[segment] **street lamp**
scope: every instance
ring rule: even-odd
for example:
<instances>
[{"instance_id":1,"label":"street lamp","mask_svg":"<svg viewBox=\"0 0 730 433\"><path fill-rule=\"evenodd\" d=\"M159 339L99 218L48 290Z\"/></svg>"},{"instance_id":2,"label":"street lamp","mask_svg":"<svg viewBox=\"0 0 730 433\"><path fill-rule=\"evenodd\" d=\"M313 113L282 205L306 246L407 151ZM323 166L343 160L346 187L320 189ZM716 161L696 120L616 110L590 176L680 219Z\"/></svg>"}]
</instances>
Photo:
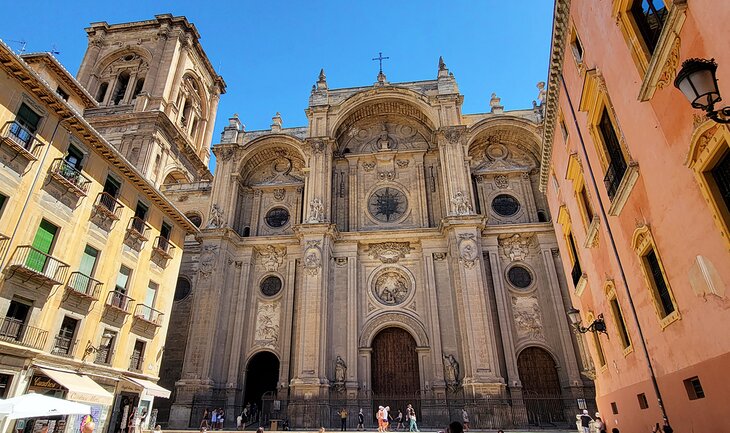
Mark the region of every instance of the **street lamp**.
<instances>
[{"instance_id":1,"label":"street lamp","mask_svg":"<svg viewBox=\"0 0 730 433\"><path fill-rule=\"evenodd\" d=\"M581 324L582 320L580 314L580 310L574 308L570 308L566 313L569 319L571 324L577 332L582 333L592 332L597 333L602 333L607 334L606 330L606 326L602 314L599 314L593 322L587 327L583 327Z\"/></svg>"},{"instance_id":2,"label":"street lamp","mask_svg":"<svg viewBox=\"0 0 730 433\"><path fill-rule=\"evenodd\" d=\"M705 110L707 117L719 123L730 123L730 107L724 107L718 110L714 110L714 105L722 100L719 90L716 77L717 63L712 59L709 60L705 59L692 58L683 62L682 67L678 73L673 85L680 90L689 101L693 108Z\"/></svg>"},{"instance_id":3,"label":"street lamp","mask_svg":"<svg viewBox=\"0 0 730 433\"><path fill-rule=\"evenodd\" d=\"M104 333L101 338L99 347L92 346L91 341L87 341L87 343L82 360L82 361L88 356L92 354L100 351L104 348L108 347L114 335L110 333Z\"/></svg>"}]
</instances>

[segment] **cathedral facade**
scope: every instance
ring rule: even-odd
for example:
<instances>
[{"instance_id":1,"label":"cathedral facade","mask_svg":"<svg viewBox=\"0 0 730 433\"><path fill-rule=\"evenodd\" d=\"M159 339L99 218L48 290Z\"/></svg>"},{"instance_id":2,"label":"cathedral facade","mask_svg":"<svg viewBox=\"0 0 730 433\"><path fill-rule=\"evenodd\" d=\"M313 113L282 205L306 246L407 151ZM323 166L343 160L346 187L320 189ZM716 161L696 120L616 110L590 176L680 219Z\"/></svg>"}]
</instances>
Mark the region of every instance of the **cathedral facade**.
<instances>
[{"instance_id":1,"label":"cathedral facade","mask_svg":"<svg viewBox=\"0 0 730 433\"><path fill-rule=\"evenodd\" d=\"M584 353L581 339L571 334L566 314L570 302L545 197L539 190L541 108L505 112L494 95L487 114L462 114L463 99L453 75L440 60L436 79L391 84L381 72L373 85L330 90L323 71L313 87L306 112L308 125L286 128L278 112L268 130L247 131L235 115L213 149L218 164L212 181L167 186L166 195L190 216L204 223L197 241L186 246L159 383L175 388L169 410L162 407L159 419L169 418L169 427L198 427L204 408L225 408L230 425L247 403L261 407L261 419L289 419L294 426L311 427L330 424L345 407L354 426L358 408L364 408L368 424L380 403L404 409L406 403L414 403L421 423L435 425L454 417L452 401L465 402L484 428L551 421L569 422L578 408L575 399L592 396L592 365ZM558 403L550 407L526 400L544 397Z\"/></svg>"}]
</instances>

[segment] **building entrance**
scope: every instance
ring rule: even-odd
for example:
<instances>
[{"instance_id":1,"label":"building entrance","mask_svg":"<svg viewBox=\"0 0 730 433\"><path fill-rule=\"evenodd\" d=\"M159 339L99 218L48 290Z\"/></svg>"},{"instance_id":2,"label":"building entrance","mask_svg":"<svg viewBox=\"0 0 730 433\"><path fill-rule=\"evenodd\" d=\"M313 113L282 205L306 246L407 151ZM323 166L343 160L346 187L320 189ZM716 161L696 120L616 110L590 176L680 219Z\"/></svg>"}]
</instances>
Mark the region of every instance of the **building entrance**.
<instances>
[{"instance_id":1,"label":"building entrance","mask_svg":"<svg viewBox=\"0 0 730 433\"><path fill-rule=\"evenodd\" d=\"M272 352L259 352L250 359L247 366L245 383L244 404L256 405L257 409L261 408L263 395L268 392L276 392L279 375L279 360Z\"/></svg>"},{"instance_id":2,"label":"building entrance","mask_svg":"<svg viewBox=\"0 0 730 433\"><path fill-rule=\"evenodd\" d=\"M531 424L553 423L565 421L565 415L563 409L561 397L561 389L555 361L549 353L543 349L536 347L529 347L522 351L518 358L518 372L522 384L523 396L528 418Z\"/></svg>"},{"instance_id":3,"label":"building entrance","mask_svg":"<svg viewBox=\"0 0 730 433\"><path fill-rule=\"evenodd\" d=\"M415 341L409 333L401 328L391 327L383 330L377 334L372 343L371 371L372 379L373 405L376 412L378 406L390 406L393 419L397 416L398 410L405 412L406 404L411 404L420 416L420 385L419 366Z\"/></svg>"}]
</instances>

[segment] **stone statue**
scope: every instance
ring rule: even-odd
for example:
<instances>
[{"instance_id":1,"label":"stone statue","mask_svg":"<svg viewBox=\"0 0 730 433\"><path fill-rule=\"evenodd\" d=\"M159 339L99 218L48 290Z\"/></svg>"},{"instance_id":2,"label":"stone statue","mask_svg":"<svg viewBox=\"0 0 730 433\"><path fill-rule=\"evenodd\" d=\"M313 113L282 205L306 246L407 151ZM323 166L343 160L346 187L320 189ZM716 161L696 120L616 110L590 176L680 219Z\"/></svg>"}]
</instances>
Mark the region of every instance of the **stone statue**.
<instances>
[{"instance_id":1,"label":"stone statue","mask_svg":"<svg viewBox=\"0 0 730 433\"><path fill-rule=\"evenodd\" d=\"M310 216L308 221L314 223L318 223L324 221L324 207L321 199L315 197L310 203Z\"/></svg>"},{"instance_id":2,"label":"stone statue","mask_svg":"<svg viewBox=\"0 0 730 433\"><path fill-rule=\"evenodd\" d=\"M545 88L545 81L541 81L537 83L538 92L538 101L539 105L543 105L544 104L546 100L546 96L547 92Z\"/></svg>"},{"instance_id":3,"label":"stone statue","mask_svg":"<svg viewBox=\"0 0 730 433\"><path fill-rule=\"evenodd\" d=\"M455 358L452 354L448 354L444 356L445 379L448 384L452 386L458 384L459 372L459 364Z\"/></svg>"},{"instance_id":4,"label":"stone statue","mask_svg":"<svg viewBox=\"0 0 730 433\"><path fill-rule=\"evenodd\" d=\"M225 225L223 218L223 212L218 204L214 204L211 210L211 216L208 224L206 228L221 228Z\"/></svg>"},{"instance_id":5,"label":"stone statue","mask_svg":"<svg viewBox=\"0 0 730 433\"><path fill-rule=\"evenodd\" d=\"M388 137L388 132L384 123L382 126L381 124L381 130L377 143L379 150L384 151L390 150L390 141Z\"/></svg>"},{"instance_id":6,"label":"stone statue","mask_svg":"<svg viewBox=\"0 0 730 433\"><path fill-rule=\"evenodd\" d=\"M340 383L345 382L347 369L347 366L342 358L338 354L335 363L335 382Z\"/></svg>"},{"instance_id":7,"label":"stone statue","mask_svg":"<svg viewBox=\"0 0 730 433\"><path fill-rule=\"evenodd\" d=\"M454 196L452 200L452 204L454 205L454 214L459 215L468 215L472 213L470 204L467 198L463 192L457 191Z\"/></svg>"}]
</instances>

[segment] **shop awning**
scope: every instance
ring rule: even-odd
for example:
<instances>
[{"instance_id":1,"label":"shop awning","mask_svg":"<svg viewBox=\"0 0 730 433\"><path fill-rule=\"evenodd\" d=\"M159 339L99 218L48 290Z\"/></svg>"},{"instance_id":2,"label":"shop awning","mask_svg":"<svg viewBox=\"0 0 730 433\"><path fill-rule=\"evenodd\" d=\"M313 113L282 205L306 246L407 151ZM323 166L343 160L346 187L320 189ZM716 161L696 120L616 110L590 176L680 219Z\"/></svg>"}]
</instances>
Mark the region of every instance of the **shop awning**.
<instances>
[{"instance_id":1,"label":"shop awning","mask_svg":"<svg viewBox=\"0 0 730 433\"><path fill-rule=\"evenodd\" d=\"M136 385L143 388L148 395L156 397L165 398L169 398L172 392L148 380L130 377L125 376L124 379L135 384Z\"/></svg>"},{"instance_id":2,"label":"shop awning","mask_svg":"<svg viewBox=\"0 0 730 433\"><path fill-rule=\"evenodd\" d=\"M99 385L86 375L44 368L38 368L41 372L69 390L65 399L84 403L109 406L113 404L113 395Z\"/></svg>"}]
</instances>

